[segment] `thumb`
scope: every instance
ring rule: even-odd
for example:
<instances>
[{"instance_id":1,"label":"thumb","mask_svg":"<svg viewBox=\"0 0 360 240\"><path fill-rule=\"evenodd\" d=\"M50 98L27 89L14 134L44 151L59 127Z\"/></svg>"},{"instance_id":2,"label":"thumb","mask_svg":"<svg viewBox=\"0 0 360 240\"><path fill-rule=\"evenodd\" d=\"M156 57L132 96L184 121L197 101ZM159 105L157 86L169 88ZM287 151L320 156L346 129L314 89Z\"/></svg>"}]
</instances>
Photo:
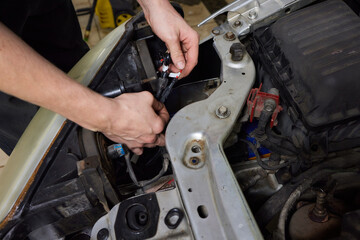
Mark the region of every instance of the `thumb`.
<instances>
[{"instance_id":1,"label":"thumb","mask_svg":"<svg viewBox=\"0 0 360 240\"><path fill-rule=\"evenodd\" d=\"M185 65L185 59L182 51L180 46L180 42L178 41L173 41L168 44L168 48L170 52L172 60L175 66L180 70L184 69Z\"/></svg>"}]
</instances>

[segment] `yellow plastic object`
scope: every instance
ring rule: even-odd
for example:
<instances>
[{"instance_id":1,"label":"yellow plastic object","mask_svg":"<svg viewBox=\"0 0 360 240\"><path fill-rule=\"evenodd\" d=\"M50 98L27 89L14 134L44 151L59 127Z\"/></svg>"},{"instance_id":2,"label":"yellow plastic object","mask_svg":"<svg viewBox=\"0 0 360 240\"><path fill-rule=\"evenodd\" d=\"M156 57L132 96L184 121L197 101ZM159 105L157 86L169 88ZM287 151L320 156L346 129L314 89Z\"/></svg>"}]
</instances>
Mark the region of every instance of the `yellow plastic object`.
<instances>
[{"instance_id":1,"label":"yellow plastic object","mask_svg":"<svg viewBox=\"0 0 360 240\"><path fill-rule=\"evenodd\" d=\"M101 28L115 28L115 25L113 11L110 1L111 0L98 0L95 10L96 15L99 17L100 25Z\"/></svg>"},{"instance_id":2,"label":"yellow plastic object","mask_svg":"<svg viewBox=\"0 0 360 240\"><path fill-rule=\"evenodd\" d=\"M132 17L132 15L125 13L121 14L116 17L116 26L118 26L125 22Z\"/></svg>"}]
</instances>

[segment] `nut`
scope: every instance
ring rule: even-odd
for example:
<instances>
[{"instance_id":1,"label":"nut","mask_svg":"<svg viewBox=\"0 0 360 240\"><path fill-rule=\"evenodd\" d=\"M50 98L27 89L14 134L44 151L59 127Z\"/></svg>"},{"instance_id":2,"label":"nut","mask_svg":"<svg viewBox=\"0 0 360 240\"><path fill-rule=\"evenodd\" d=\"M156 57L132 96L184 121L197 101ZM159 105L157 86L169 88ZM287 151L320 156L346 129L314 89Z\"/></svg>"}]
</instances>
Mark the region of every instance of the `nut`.
<instances>
[{"instance_id":1,"label":"nut","mask_svg":"<svg viewBox=\"0 0 360 240\"><path fill-rule=\"evenodd\" d=\"M232 61L241 61L243 59L244 55L244 50L241 44L242 43L233 43L230 48L231 57Z\"/></svg>"},{"instance_id":2,"label":"nut","mask_svg":"<svg viewBox=\"0 0 360 240\"><path fill-rule=\"evenodd\" d=\"M214 35L219 35L220 34L220 30L216 29L213 29L212 32Z\"/></svg>"},{"instance_id":3,"label":"nut","mask_svg":"<svg viewBox=\"0 0 360 240\"><path fill-rule=\"evenodd\" d=\"M228 32L224 35L225 40L230 41L232 41L236 39L236 37L234 33L230 31Z\"/></svg>"},{"instance_id":4,"label":"nut","mask_svg":"<svg viewBox=\"0 0 360 240\"><path fill-rule=\"evenodd\" d=\"M238 27L242 26L242 22L238 20L236 21L235 21L233 25L235 26L233 27Z\"/></svg>"}]
</instances>

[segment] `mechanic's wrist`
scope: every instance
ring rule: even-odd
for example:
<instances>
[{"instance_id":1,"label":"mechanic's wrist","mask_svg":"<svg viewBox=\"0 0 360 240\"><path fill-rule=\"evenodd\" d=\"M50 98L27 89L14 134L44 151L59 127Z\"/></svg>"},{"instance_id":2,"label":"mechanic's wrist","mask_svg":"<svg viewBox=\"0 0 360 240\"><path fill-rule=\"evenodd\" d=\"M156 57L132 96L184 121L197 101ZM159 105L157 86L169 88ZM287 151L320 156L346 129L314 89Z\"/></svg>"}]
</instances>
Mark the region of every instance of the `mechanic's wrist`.
<instances>
[{"instance_id":1,"label":"mechanic's wrist","mask_svg":"<svg viewBox=\"0 0 360 240\"><path fill-rule=\"evenodd\" d=\"M103 96L89 89L85 89L84 97L78 100L75 107L71 114L73 116L66 116L71 120L77 123L81 126L92 131L97 132L105 132L109 131L110 127L110 120L114 112L115 107L112 99Z\"/></svg>"},{"instance_id":2,"label":"mechanic's wrist","mask_svg":"<svg viewBox=\"0 0 360 240\"><path fill-rule=\"evenodd\" d=\"M97 116L95 117L93 122L93 126L91 130L99 132L108 133L109 133L114 130L113 129L114 121L114 116L118 111L119 105L114 102L113 99L108 98L101 96L100 95L101 99L98 100L99 104L100 102L102 103L98 105L98 112L93 114ZM115 121L118 123L121 121L121 116L118 116Z\"/></svg>"},{"instance_id":3,"label":"mechanic's wrist","mask_svg":"<svg viewBox=\"0 0 360 240\"><path fill-rule=\"evenodd\" d=\"M138 0L138 2L143 10L144 12L145 17L147 21L150 25L151 27L151 14L155 11L156 11L160 9L165 9L169 7L171 11L173 8L170 3L169 0Z\"/></svg>"}]
</instances>

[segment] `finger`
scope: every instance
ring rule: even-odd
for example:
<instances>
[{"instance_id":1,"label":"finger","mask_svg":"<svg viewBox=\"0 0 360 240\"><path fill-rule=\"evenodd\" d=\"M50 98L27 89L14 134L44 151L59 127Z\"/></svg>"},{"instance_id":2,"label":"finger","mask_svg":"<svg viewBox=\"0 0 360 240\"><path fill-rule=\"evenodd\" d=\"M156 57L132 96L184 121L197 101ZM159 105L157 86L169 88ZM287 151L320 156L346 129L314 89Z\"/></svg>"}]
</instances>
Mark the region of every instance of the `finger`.
<instances>
[{"instance_id":1,"label":"finger","mask_svg":"<svg viewBox=\"0 0 360 240\"><path fill-rule=\"evenodd\" d=\"M154 143L158 146L165 146L165 135L164 134L160 134L158 137L156 142Z\"/></svg>"},{"instance_id":2,"label":"finger","mask_svg":"<svg viewBox=\"0 0 360 240\"><path fill-rule=\"evenodd\" d=\"M177 39L174 41L168 42L167 45L171 55L171 58L175 66L180 70L184 69L185 67L185 59L181 48L179 39Z\"/></svg>"},{"instance_id":3,"label":"finger","mask_svg":"<svg viewBox=\"0 0 360 240\"><path fill-rule=\"evenodd\" d=\"M158 101L154 98L153 103L153 108L158 115L158 116L162 122L162 126L160 127L163 128L169 120L170 117L168 112L166 108L163 103L162 103ZM161 128L161 131L160 132L156 132L154 133L159 133L163 130Z\"/></svg>"},{"instance_id":4,"label":"finger","mask_svg":"<svg viewBox=\"0 0 360 240\"><path fill-rule=\"evenodd\" d=\"M138 148L142 148L144 145L145 144L134 140L127 141L129 140L124 140L123 139L122 144L125 144L129 149Z\"/></svg>"},{"instance_id":5,"label":"finger","mask_svg":"<svg viewBox=\"0 0 360 240\"><path fill-rule=\"evenodd\" d=\"M187 45L191 45L186 49L185 58L186 56L186 65L181 75L180 74L180 78L186 77L193 69L197 64L198 58L198 53L199 49L198 42L197 38L193 38L187 44Z\"/></svg>"},{"instance_id":6,"label":"finger","mask_svg":"<svg viewBox=\"0 0 360 240\"><path fill-rule=\"evenodd\" d=\"M143 148L133 148L129 149L135 154L138 155L142 155L143 153Z\"/></svg>"},{"instance_id":7,"label":"finger","mask_svg":"<svg viewBox=\"0 0 360 240\"><path fill-rule=\"evenodd\" d=\"M169 71L173 73L177 73L183 70L179 70L175 65L171 63L169 66Z\"/></svg>"},{"instance_id":8,"label":"finger","mask_svg":"<svg viewBox=\"0 0 360 240\"><path fill-rule=\"evenodd\" d=\"M158 140L158 135L156 134L150 134L152 135L148 135L142 136L135 140L141 143L148 144L155 144Z\"/></svg>"},{"instance_id":9,"label":"finger","mask_svg":"<svg viewBox=\"0 0 360 240\"><path fill-rule=\"evenodd\" d=\"M166 125L169 120L170 117L168 112L166 108L165 107L161 109L158 113L159 116L163 122L164 125Z\"/></svg>"},{"instance_id":10,"label":"finger","mask_svg":"<svg viewBox=\"0 0 360 240\"><path fill-rule=\"evenodd\" d=\"M165 138L164 134L158 134L156 141L152 143L145 143L144 142L143 147L149 148L152 148L158 146L164 146L165 144Z\"/></svg>"}]
</instances>

